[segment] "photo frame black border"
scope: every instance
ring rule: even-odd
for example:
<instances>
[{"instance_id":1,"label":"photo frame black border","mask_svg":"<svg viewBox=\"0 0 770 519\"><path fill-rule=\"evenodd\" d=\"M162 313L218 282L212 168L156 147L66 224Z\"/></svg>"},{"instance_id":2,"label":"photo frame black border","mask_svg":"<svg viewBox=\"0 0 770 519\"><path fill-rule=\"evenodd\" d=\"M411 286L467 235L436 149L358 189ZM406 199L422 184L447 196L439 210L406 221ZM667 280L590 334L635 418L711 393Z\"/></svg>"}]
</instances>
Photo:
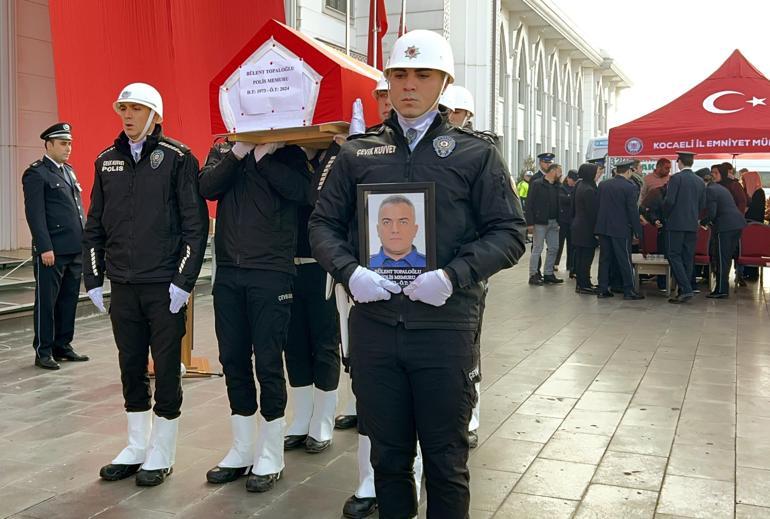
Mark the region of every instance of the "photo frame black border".
<instances>
[{"instance_id":1,"label":"photo frame black border","mask_svg":"<svg viewBox=\"0 0 770 519\"><path fill-rule=\"evenodd\" d=\"M369 225L368 196L372 194L387 194L422 193L425 198L425 241L427 266L424 271L436 270L437 266L436 249L436 217L435 184L431 182L407 182L403 183L357 184L357 204L359 243L359 258L361 263L365 268L369 268L369 248L370 244Z\"/></svg>"}]
</instances>

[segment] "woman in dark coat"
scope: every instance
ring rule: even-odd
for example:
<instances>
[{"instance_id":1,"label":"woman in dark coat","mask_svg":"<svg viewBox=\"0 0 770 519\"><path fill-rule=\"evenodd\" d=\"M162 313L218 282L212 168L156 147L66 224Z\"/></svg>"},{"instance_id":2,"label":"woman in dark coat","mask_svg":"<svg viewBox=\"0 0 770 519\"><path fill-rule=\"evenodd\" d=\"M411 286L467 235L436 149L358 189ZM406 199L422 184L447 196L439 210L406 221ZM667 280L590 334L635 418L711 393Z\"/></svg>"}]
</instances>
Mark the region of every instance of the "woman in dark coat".
<instances>
[{"instance_id":1,"label":"woman in dark coat","mask_svg":"<svg viewBox=\"0 0 770 519\"><path fill-rule=\"evenodd\" d=\"M577 182L573 199L574 215L571 226L572 242L575 257L574 266L577 281L576 292L582 294L595 294L596 292L590 278L590 271L596 248L598 244L594 231L598 213L598 203L596 179L599 170L595 164L582 164L578 171L579 180Z\"/></svg>"}]
</instances>

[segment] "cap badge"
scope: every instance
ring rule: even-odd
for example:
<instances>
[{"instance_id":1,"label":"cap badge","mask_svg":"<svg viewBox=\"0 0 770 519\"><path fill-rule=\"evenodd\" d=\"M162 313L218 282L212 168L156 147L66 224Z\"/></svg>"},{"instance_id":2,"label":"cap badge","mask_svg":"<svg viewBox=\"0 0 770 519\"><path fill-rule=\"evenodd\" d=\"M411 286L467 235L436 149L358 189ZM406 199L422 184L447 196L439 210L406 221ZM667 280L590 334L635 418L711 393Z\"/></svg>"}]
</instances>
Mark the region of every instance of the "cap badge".
<instances>
[{"instance_id":1,"label":"cap badge","mask_svg":"<svg viewBox=\"0 0 770 519\"><path fill-rule=\"evenodd\" d=\"M448 156L452 153L456 146L456 141L450 136L439 136L434 139L433 144L434 149L436 153L440 158L444 158Z\"/></svg>"},{"instance_id":2,"label":"cap badge","mask_svg":"<svg viewBox=\"0 0 770 519\"><path fill-rule=\"evenodd\" d=\"M414 59L418 57L420 53L419 49L415 46L409 46L405 51L405 57L410 59Z\"/></svg>"},{"instance_id":3,"label":"cap badge","mask_svg":"<svg viewBox=\"0 0 770 519\"><path fill-rule=\"evenodd\" d=\"M163 161L164 157L164 151L157 149L151 153L150 158L150 165L153 170L157 169Z\"/></svg>"},{"instance_id":4,"label":"cap badge","mask_svg":"<svg viewBox=\"0 0 770 519\"><path fill-rule=\"evenodd\" d=\"M69 131L70 129L70 125L65 123L66 124L63 124L62 128L64 129L62 130Z\"/></svg>"},{"instance_id":5,"label":"cap badge","mask_svg":"<svg viewBox=\"0 0 770 519\"><path fill-rule=\"evenodd\" d=\"M131 91L125 90L120 94L120 98L123 99L127 98L131 96Z\"/></svg>"}]
</instances>

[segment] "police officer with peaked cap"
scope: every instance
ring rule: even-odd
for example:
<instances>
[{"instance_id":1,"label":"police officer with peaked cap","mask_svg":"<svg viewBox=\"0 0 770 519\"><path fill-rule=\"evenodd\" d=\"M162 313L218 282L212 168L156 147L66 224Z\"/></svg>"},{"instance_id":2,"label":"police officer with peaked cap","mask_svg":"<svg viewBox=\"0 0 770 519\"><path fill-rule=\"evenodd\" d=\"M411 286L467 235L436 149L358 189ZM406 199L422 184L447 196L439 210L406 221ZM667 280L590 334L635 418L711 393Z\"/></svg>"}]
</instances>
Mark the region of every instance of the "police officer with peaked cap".
<instances>
[{"instance_id":1,"label":"police officer with peaked cap","mask_svg":"<svg viewBox=\"0 0 770 519\"><path fill-rule=\"evenodd\" d=\"M666 221L665 228L667 257L674 277L679 287L679 294L669 299L669 303L680 304L688 301L695 295L691 284L700 211L706 206L706 194L704 182L691 170L695 153L683 151L678 153L677 165L680 171L670 177L663 203L663 209Z\"/></svg>"},{"instance_id":2,"label":"police officer with peaked cap","mask_svg":"<svg viewBox=\"0 0 770 519\"><path fill-rule=\"evenodd\" d=\"M123 88L112 107L121 120L123 130L111 146L104 150L95 160L95 175L83 245L87 265L84 274L85 286L94 305L104 313L103 286L105 274L111 281L110 317L117 348L128 426L128 444L111 463L101 468L100 478L110 481L123 479L135 473L138 486L154 486L163 482L173 469L182 399L181 372L181 340L185 333L185 305L195 285L203 260L208 231L207 207L198 192L198 162L187 146L166 136L162 131L163 103L160 92L146 83L132 83ZM152 395L148 372L148 356L151 352L154 363L155 379L154 405L151 411Z\"/></svg>"},{"instance_id":3,"label":"police officer with peaked cap","mask_svg":"<svg viewBox=\"0 0 770 519\"><path fill-rule=\"evenodd\" d=\"M359 419L371 440L376 492L382 518L413 517L418 512L412 468L418 436L424 460L429 518L467 518L470 503L468 459L468 426L476 396L479 354L475 342L484 280L500 270L512 266L524 252L524 223L520 203L512 190L506 165L489 137L449 125L436 108L444 86L454 80L453 54L448 42L432 31L416 30L403 35L395 43L386 70L394 112L380 128L344 143L312 214L309 225L311 246L319 263L349 290L356 303L350 314L351 373L358 402ZM424 272L405 288L360 265L366 260L359 257L356 194L359 183L431 182L435 185L437 269ZM371 154L364 151L377 148L387 153Z\"/></svg>"},{"instance_id":4,"label":"police officer with peaked cap","mask_svg":"<svg viewBox=\"0 0 770 519\"><path fill-rule=\"evenodd\" d=\"M633 160L624 160L616 164L616 176L598 185L598 213L594 231L599 237L600 249L598 298L612 297L610 289L610 265L614 260L622 279L625 300L637 300L645 298L634 290L633 271L631 260L631 244L633 236L639 237L643 234L636 204L638 194L636 188L629 177L632 173Z\"/></svg>"},{"instance_id":5,"label":"police officer with peaked cap","mask_svg":"<svg viewBox=\"0 0 770 519\"><path fill-rule=\"evenodd\" d=\"M34 310L34 333L35 365L44 369L55 370L60 368L58 361L88 361L88 357L75 352L71 345L74 333L74 324L82 271L81 240L85 220L82 208L81 189L72 167L66 163L72 148L71 126L64 121L47 128L40 136L44 142L46 152L43 158L32 163L22 176L26 218L31 232L34 262L33 266L36 283Z\"/></svg>"}]
</instances>

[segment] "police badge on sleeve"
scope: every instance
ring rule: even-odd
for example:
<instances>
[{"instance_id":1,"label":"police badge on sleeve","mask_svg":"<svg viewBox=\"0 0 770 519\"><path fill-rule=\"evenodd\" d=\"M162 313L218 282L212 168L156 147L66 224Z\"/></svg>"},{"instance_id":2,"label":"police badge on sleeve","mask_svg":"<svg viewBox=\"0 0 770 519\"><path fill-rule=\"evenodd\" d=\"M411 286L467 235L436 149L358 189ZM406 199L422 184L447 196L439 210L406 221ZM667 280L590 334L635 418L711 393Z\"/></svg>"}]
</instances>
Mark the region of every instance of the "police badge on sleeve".
<instances>
[{"instance_id":1,"label":"police badge on sleeve","mask_svg":"<svg viewBox=\"0 0 770 519\"><path fill-rule=\"evenodd\" d=\"M456 146L456 141L450 136L439 136L434 139L433 144L434 149L436 153L440 158L444 158L448 156L452 153Z\"/></svg>"},{"instance_id":2,"label":"police badge on sleeve","mask_svg":"<svg viewBox=\"0 0 770 519\"><path fill-rule=\"evenodd\" d=\"M150 165L153 170L158 168L162 162L164 158L164 154L163 150L157 149L151 153L150 158Z\"/></svg>"}]
</instances>

